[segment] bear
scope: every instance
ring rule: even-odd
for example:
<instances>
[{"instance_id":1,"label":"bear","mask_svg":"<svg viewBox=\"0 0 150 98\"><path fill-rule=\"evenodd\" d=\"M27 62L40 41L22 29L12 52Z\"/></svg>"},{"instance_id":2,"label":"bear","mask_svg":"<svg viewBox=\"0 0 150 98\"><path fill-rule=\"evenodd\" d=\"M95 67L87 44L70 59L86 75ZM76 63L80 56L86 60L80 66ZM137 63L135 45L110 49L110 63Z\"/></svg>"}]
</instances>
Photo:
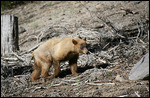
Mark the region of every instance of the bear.
<instances>
[{"instance_id":1,"label":"bear","mask_svg":"<svg viewBox=\"0 0 150 98\"><path fill-rule=\"evenodd\" d=\"M82 53L87 54L88 52L86 41L86 37L82 38L84 39L80 39L69 37L64 37L66 38L50 39L48 40L37 48L37 49L33 51L30 61L34 58L33 73L32 71L31 77L31 81L35 81L39 79L41 74L43 79L52 78L59 76L59 75L61 71L60 66L60 62L65 61L69 61L69 65L71 70L72 76L76 76L78 75L77 70L77 61L79 57L79 53ZM54 70L54 74L50 75L48 74L49 70L52 65L53 65Z\"/></svg>"}]
</instances>

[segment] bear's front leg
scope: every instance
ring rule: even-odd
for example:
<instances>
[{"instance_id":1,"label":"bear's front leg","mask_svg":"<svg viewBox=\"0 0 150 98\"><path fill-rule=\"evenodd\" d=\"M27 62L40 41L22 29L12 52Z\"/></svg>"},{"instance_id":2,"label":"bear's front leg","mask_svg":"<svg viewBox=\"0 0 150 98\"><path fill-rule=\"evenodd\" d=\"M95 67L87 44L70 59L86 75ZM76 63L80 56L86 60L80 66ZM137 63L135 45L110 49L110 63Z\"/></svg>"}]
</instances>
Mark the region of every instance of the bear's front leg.
<instances>
[{"instance_id":1,"label":"bear's front leg","mask_svg":"<svg viewBox=\"0 0 150 98\"><path fill-rule=\"evenodd\" d=\"M52 76L57 77L59 75L61 70L60 69L60 62L58 61L53 61L54 73L54 75Z\"/></svg>"},{"instance_id":2,"label":"bear's front leg","mask_svg":"<svg viewBox=\"0 0 150 98\"><path fill-rule=\"evenodd\" d=\"M77 69L77 57L69 60L69 64L72 74L72 76L78 76Z\"/></svg>"}]
</instances>

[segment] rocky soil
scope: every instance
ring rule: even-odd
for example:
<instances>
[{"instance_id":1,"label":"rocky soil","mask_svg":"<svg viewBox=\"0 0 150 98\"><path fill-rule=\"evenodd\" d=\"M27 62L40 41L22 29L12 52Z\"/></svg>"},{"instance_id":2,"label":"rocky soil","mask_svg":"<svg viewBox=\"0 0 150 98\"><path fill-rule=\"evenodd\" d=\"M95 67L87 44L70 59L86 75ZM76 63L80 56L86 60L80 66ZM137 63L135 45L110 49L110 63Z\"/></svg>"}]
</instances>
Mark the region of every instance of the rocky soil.
<instances>
[{"instance_id":1,"label":"rocky soil","mask_svg":"<svg viewBox=\"0 0 150 98\"><path fill-rule=\"evenodd\" d=\"M19 25L19 45L20 51L14 54L7 58L17 58L14 60L7 59L5 57L1 57L1 97L27 97L31 96L44 97L140 97L149 97L149 80L142 80L132 81L128 79L128 75L133 66L149 51L149 1L80 1L39 1L16 7L18 8L2 11L0 15L7 14L13 14L18 17ZM58 77L53 79L47 80L43 83L41 78L41 82L31 82L30 77L32 70L32 66L33 62L29 63L29 60L34 49L38 48L37 47L48 39L55 38L62 38L68 36L76 38L81 38L86 37L87 39L89 54L80 54L80 57L78 61L78 71L80 75L76 77L72 77L68 64L68 62L61 62L61 75ZM53 69L51 68L49 73L53 73Z\"/></svg>"}]
</instances>

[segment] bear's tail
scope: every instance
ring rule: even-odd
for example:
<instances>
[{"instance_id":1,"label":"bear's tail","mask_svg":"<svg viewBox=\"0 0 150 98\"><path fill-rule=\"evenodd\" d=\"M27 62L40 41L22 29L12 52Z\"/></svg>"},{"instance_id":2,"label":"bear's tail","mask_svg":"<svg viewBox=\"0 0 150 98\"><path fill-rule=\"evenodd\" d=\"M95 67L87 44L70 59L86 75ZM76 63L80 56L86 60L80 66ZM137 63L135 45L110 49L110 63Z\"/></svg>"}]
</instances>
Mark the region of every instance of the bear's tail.
<instances>
[{"instance_id":1,"label":"bear's tail","mask_svg":"<svg viewBox=\"0 0 150 98\"><path fill-rule=\"evenodd\" d=\"M31 63L31 59L32 60L34 56L33 52L30 60L29 63Z\"/></svg>"}]
</instances>

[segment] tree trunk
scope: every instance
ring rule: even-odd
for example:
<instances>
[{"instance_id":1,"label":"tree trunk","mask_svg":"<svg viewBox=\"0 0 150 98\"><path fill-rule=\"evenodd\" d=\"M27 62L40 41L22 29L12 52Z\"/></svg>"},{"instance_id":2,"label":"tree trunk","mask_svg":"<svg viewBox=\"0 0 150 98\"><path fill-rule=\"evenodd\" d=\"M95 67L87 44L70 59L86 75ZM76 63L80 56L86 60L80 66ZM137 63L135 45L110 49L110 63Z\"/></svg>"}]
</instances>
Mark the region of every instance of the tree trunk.
<instances>
[{"instance_id":1,"label":"tree trunk","mask_svg":"<svg viewBox=\"0 0 150 98\"><path fill-rule=\"evenodd\" d=\"M10 53L15 52L19 50L18 39L19 41L18 32L18 18L12 15L2 15L1 18L1 56L9 56Z\"/></svg>"}]
</instances>

